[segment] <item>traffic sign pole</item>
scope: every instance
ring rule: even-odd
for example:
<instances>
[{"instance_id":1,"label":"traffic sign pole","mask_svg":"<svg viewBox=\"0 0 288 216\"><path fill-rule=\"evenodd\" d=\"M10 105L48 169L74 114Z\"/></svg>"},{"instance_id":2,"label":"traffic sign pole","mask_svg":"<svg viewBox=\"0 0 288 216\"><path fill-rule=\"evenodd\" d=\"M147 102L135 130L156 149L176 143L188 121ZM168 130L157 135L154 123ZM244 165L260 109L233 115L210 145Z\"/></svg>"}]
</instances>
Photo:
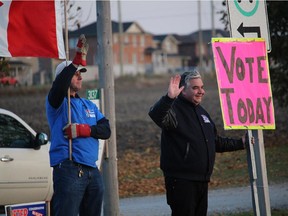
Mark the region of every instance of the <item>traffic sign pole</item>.
<instances>
[{"instance_id":1,"label":"traffic sign pole","mask_svg":"<svg viewBox=\"0 0 288 216\"><path fill-rule=\"evenodd\" d=\"M256 165L257 177L256 182L259 200L259 206L260 214L258 215L269 216L271 215L270 204L269 193L268 182L266 164L265 154L264 141L263 134L263 130L252 130L253 137L257 140L254 145L255 151Z\"/></svg>"},{"instance_id":2,"label":"traffic sign pole","mask_svg":"<svg viewBox=\"0 0 288 216\"><path fill-rule=\"evenodd\" d=\"M263 134L263 130L248 130L249 140L249 144L246 148L247 152L247 160L250 179L252 196L252 200L254 215L259 216L271 216L268 183L266 165L264 145ZM251 142L251 137L254 137L255 142L253 145Z\"/></svg>"},{"instance_id":3,"label":"traffic sign pole","mask_svg":"<svg viewBox=\"0 0 288 216\"><path fill-rule=\"evenodd\" d=\"M88 100L89 100L96 105L101 112L105 115L104 100L104 89L102 88L98 89L87 89L86 92L86 96ZM106 142L108 140L105 140L99 139L98 158L96 164L99 170L102 171L102 163L104 155L104 153L106 153L105 156L106 160L108 157L108 146Z\"/></svg>"},{"instance_id":4,"label":"traffic sign pole","mask_svg":"<svg viewBox=\"0 0 288 216\"><path fill-rule=\"evenodd\" d=\"M230 24L230 33L232 38L264 38L266 42L266 48L269 53L271 50L271 44L267 12L266 1L264 0L244 1L230 0L226 0ZM247 152L247 159L252 195L252 200L254 215L259 216L271 216L269 195L267 174L266 165L263 134L262 130L249 130L249 143L253 135L255 141L254 145L250 144L246 146Z\"/></svg>"}]
</instances>

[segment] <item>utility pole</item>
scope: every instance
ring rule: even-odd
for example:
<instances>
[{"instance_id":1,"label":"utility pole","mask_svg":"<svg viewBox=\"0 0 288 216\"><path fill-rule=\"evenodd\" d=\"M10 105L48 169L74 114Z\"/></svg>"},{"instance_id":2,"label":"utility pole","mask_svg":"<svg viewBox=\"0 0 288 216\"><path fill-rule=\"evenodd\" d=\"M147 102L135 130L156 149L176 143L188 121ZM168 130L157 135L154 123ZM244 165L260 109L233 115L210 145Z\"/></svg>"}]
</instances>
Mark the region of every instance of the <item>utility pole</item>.
<instances>
[{"instance_id":1,"label":"utility pole","mask_svg":"<svg viewBox=\"0 0 288 216\"><path fill-rule=\"evenodd\" d=\"M199 33L198 44L199 60L199 69L202 76L204 79L203 63L202 47L203 41L202 31L201 16L201 0L198 0L198 21Z\"/></svg>"},{"instance_id":2,"label":"utility pole","mask_svg":"<svg viewBox=\"0 0 288 216\"><path fill-rule=\"evenodd\" d=\"M215 25L214 16L215 11L214 8L214 0L210 0L211 6L211 29L212 27L211 34L211 38L215 37L216 35ZM214 74L215 70L213 62L210 67L210 75L214 75L215 73ZM214 56L210 56L212 57ZM214 58L210 58L212 59Z\"/></svg>"},{"instance_id":3,"label":"utility pole","mask_svg":"<svg viewBox=\"0 0 288 216\"><path fill-rule=\"evenodd\" d=\"M213 0L210 0L211 4L211 22L212 32L211 36L214 37L215 35L215 29L214 16L214 12L215 12L214 8L214 4Z\"/></svg>"},{"instance_id":4,"label":"utility pole","mask_svg":"<svg viewBox=\"0 0 288 216\"><path fill-rule=\"evenodd\" d=\"M105 116L109 119L111 130L111 136L106 145L108 144L106 151L106 157L103 161L103 174L105 190L104 195L104 201L103 210L104 216L120 216L119 205L118 178L117 169L117 156L116 133L115 108L114 76L113 71L112 33L110 9L110 0L97 0L96 8L97 12L97 48L98 54L97 54L99 70L99 87L104 89L104 102Z\"/></svg>"},{"instance_id":5,"label":"utility pole","mask_svg":"<svg viewBox=\"0 0 288 216\"><path fill-rule=\"evenodd\" d=\"M118 0L118 12L119 26L119 30L118 34L119 38L119 57L120 63L119 61L120 65L120 76L124 75L123 72L123 25L122 21L121 6L121 2L122 1Z\"/></svg>"}]
</instances>

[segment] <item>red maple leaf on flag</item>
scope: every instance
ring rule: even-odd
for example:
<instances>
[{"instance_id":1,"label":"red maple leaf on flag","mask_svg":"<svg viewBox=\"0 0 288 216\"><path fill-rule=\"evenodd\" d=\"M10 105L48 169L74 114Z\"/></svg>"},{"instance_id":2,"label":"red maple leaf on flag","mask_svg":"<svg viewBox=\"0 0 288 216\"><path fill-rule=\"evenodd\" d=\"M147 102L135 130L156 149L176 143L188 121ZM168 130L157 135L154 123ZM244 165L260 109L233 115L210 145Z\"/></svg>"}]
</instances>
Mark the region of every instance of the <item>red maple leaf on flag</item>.
<instances>
[{"instance_id":1,"label":"red maple leaf on flag","mask_svg":"<svg viewBox=\"0 0 288 216\"><path fill-rule=\"evenodd\" d=\"M3 4L4 3L0 1L0 8Z\"/></svg>"}]
</instances>

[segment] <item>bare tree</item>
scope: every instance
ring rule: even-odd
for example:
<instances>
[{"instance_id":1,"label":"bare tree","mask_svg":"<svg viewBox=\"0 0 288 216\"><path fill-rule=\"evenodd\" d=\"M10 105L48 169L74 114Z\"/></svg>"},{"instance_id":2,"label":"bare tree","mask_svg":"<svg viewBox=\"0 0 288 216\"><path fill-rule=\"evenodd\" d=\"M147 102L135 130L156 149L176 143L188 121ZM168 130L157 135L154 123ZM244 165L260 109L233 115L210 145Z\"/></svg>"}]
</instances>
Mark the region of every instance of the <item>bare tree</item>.
<instances>
[{"instance_id":1,"label":"bare tree","mask_svg":"<svg viewBox=\"0 0 288 216\"><path fill-rule=\"evenodd\" d=\"M81 18L83 13L82 12L82 8L79 6L77 6L75 1L71 0L63 0L65 1L61 1L62 12L62 16L63 20L65 20L64 11L64 3L68 4L67 5L67 11L68 27L69 31L71 29L75 29L75 26L78 30L81 26ZM64 26L64 21L63 23L63 28Z\"/></svg>"},{"instance_id":2,"label":"bare tree","mask_svg":"<svg viewBox=\"0 0 288 216\"><path fill-rule=\"evenodd\" d=\"M0 77L4 75L8 75L9 73L9 69L10 67L9 62L4 58L6 57L0 57Z\"/></svg>"}]
</instances>

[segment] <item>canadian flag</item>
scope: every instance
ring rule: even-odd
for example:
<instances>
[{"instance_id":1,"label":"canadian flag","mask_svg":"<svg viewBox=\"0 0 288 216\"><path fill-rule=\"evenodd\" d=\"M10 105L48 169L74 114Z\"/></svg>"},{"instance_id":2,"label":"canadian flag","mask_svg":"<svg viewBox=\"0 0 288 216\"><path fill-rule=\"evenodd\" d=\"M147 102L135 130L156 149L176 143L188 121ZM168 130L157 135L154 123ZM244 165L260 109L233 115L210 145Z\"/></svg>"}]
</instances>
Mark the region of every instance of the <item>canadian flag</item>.
<instances>
[{"instance_id":1,"label":"canadian flag","mask_svg":"<svg viewBox=\"0 0 288 216\"><path fill-rule=\"evenodd\" d=\"M59 0L48 0L44 1L32 0L31 1L25 0L0 0L0 57L47 57L52 58L65 59L65 54L62 30L61 5Z\"/></svg>"}]
</instances>

